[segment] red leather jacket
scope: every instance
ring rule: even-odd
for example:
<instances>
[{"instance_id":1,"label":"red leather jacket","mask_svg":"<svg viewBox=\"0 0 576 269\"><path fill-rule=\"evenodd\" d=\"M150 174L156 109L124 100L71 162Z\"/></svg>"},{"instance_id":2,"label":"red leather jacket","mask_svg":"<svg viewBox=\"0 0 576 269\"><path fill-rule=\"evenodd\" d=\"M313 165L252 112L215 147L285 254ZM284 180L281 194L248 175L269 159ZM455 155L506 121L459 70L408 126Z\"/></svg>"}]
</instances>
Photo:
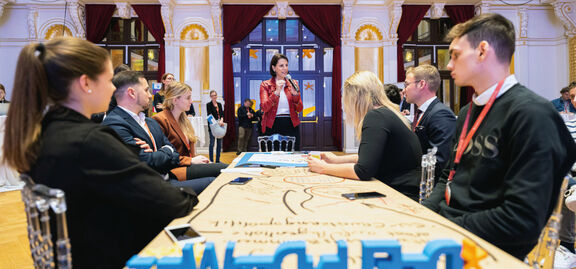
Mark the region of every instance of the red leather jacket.
<instances>
[{"instance_id":1,"label":"red leather jacket","mask_svg":"<svg viewBox=\"0 0 576 269\"><path fill-rule=\"evenodd\" d=\"M266 132L266 128L272 128L276 115L278 107L279 97L274 93L276 89L276 80L274 77L269 80L263 81L260 86L260 92L261 110L264 112L262 120L262 132ZM303 109L303 105L300 94L292 95L290 90L292 87L290 83L286 80L284 91L288 100L291 120L294 127L298 126L300 122L298 115ZM297 81L294 81L297 85Z\"/></svg>"}]
</instances>

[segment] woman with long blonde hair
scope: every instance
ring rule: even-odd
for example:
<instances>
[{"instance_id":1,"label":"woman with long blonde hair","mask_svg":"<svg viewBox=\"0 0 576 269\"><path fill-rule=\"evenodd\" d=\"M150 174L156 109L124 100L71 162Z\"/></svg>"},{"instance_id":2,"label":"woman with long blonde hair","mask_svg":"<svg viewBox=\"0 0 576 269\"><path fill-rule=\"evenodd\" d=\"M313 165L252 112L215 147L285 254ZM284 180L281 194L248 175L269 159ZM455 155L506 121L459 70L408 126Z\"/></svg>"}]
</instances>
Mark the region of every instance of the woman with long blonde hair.
<instances>
[{"instance_id":1,"label":"woman with long blonde hair","mask_svg":"<svg viewBox=\"0 0 576 269\"><path fill-rule=\"evenodd\" d=\"M399 111L398 106L390 101L386 96L383 85L373 72L361 71L355 73L346 80L343 87L343 104L347 123L354 127L357 138L360 142L358 153L354 155L338 156L331 153L321 153L321 159L309 158L310 171L353 179L368 180L375 178L385 183L413 199L418 200L418 186L420 169L421 151L418 139L410 129L408 120Z\"/></svg>"},{"instance_id":2,"label":"woman with long blonde hair","mask_svg":"<svg viewBox=\"0 0 576 269\"><path fill-rule=\"evenodd\" d=\"M73 38L56 38L45 43L33 43L23 47L17 63L12 103L8 112L3 148L3 162L21 173L28 173L36 183L63 190L68 208L66 218L72 250L72 268L121 268L166 226L172 219L186 216L198 201L194 192L187 193L166 183L160 175L139 159L132 149L127 147L113 129L89 121L90 115L105 111L115 88L112 83L113 71L109 53L104 49L84 40Z\"/></svg>"},{"instance_id":3,"label":"woman with long blonde hair","mask_svg":"<svg viewBox=\"0 0 576 269\"><path fill-rule=\"evenodd\" d=\"M153 117L160 125L164 133L168 138L170 142L180 154L181 161L181 165L187 165L186 170L177 172L171 171L176 175L180 181L206 177L215 177L220 174L220 170L226 168L227 164L216 163L212 163L204 156L196 155L195 148L195 144L197 140L194 129L187 117L185 112L191 107L191 89L188 85L178 82L173 82L166 87L164 95L163 111L153 116Z\"/></svg>"}]
</instances>

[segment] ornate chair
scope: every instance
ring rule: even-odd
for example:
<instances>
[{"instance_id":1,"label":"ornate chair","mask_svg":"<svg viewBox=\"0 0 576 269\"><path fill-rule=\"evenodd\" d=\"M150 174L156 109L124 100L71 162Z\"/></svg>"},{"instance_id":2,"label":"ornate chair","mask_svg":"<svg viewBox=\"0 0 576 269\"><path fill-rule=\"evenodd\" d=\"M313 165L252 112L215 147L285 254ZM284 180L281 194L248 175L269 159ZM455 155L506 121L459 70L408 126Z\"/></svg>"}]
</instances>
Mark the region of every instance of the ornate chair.
<instances>
[{"instance_id":1,"label":"ornate chair","mask_svg":"<svg viewBox=\"0 0 576 269\"><path fill-rule=\"evenodd\" d=\"M25 205L28 226L27 227L31 253L35 268L72 268L71 257L71 248L68 236L66 217L65 213L67 209L63 190L53 189L41 184L36 184L28 175L22 174L21 179L25 184L22 190L22 199ZM52 210L55 220L51 223L56 225L56 263L54 260L54 248L53 244L50 223L50 209Z\"/></svg>"},{"instance_id":2,"label":"ornate chair","mask_svg":"<svg viewBox=\"0 0 576 269\"><path fill-rule=\"evenodd\" d=\"M279 134L275 134L268 136L258 136L258 146L260 152L283 151L290 152L294 151L294 149L296 138L291 136L283 136Z\"/></svg>"}]
</instances>

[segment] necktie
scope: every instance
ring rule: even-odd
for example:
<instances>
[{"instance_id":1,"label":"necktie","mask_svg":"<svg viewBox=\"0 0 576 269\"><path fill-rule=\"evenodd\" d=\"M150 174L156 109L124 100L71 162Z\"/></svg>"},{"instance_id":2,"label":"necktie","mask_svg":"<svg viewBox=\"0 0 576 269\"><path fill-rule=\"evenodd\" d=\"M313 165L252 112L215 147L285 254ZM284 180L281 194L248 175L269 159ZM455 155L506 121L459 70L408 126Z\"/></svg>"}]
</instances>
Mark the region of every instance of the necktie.
<instances>
[{"instance_id":1,"label":"necktie","mask_svg":"<svg viewBox=\"0 0 576 269\"><path fill-rule=\"evenodd\" d=\"M420 115L422 111L420 109L416 109L413 121L412 122L412 130L414 131L416 127L418 124Z\"/></svg>"},{"instance_id":2,"label":"necktie","mask_svg":"<svg viewBox=\"0 0 576 269\"><path fill-rule=\"evenodd\" d=\"M146 122L144 122L144 126L146 127L146 130L152 142L154 151L157 151L157 149L154 138Z\"/></svg>"}]
</instances>

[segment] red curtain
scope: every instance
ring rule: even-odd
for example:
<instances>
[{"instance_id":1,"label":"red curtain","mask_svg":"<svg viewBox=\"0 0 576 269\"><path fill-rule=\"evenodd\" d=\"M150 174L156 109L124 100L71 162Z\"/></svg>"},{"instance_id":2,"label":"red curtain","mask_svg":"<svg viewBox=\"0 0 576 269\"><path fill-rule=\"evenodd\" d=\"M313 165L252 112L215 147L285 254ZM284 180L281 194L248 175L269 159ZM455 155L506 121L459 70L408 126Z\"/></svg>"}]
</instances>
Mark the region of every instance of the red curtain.
<instances>
[{"instance_id":1,"label":"red curtain","mask_svg":"<svg viewBox=\"0 0 576 269\"><path fill-rule=\"evenodd\" d=\"M235 103L234 84L232 60L232 50L231 46L241 41L253 30L274 5L223 5L223 35L224 41L223 64L223 94L225 102L224 111L224 119L227 124L227 132L224 138L224 150L228 150L230 146L236 140L235 117Z\"/></svg>"},{"instance_id":2,"label":"red curtain","mask_svg":"<svg viewBox=\"0 0 576 269\"><path fill-rule=\"evenodd\" d=\"M150 33L156 40L160 44L158 63L158 75L157 80L160 81L162 76L165 72L165 44L164 40L165 30L164 25L161 14L161 5L153 4L148 4L146 5L132 5L132 7L140 19L148 29Z\"/></svg>"},{"instance_id":3,"label":"red curtain","mask_svg":"<svg viewBox=\"0 0 576 269\"><path fill-rule=\"evenodd\" d=\"M116 7L115 5L95 4L85 4L86 20L86 39L94 43L99 43L103 39L105 35Z\"/></svg>"},{"instance_id":4,"label":"red curtain","mask_svg":"<svg viewBox=\"0 0 576 269\"><path fill-rule=\"evenodd\" d=\"M474 5L445 5L445 9L447 14L453 23L456 24L464 22L474 17ZM473 87L461 87L460 103L462 107L463 106L471 101L474 91Z\"/></svg>"},{"instance_id":5,"label":"red curtain","mask_svg":"<svg viewBox=\"0 0 576 269\"><path fill-rule=\"evenodd\" d=\"M445 9L447 14L453 23L456 24L464 22L474 17L474 5L445 5Z\"/></svg>"},{"instance_id":6,"label":"red curtain","mask_svg":"<svg viewBox=\"0 0 576 269\"><path fill-rule=\"evenodd\" d=\"M341 5L290 5L306 27L325 42L334 48L333 56L332 77L332 134L334 145L340 150L342 147L342 116L341 93L341 39Z\"/></svg>"},{"instance_id":7,"label":"red curtain","mask_svg":"<svg viewBox=\"0 0 576 269\"><path fill-rule=\"evenodd\" d=\"M403 50L402 46L409 38L414 32L425 15L430 7L430 5L402 5L402 14L400 22L398 28L397 32L398 36L397 47L397 74L398 82L403 82L405 79L405 73L403 55Z\"/></svg>"}]
</instances>

